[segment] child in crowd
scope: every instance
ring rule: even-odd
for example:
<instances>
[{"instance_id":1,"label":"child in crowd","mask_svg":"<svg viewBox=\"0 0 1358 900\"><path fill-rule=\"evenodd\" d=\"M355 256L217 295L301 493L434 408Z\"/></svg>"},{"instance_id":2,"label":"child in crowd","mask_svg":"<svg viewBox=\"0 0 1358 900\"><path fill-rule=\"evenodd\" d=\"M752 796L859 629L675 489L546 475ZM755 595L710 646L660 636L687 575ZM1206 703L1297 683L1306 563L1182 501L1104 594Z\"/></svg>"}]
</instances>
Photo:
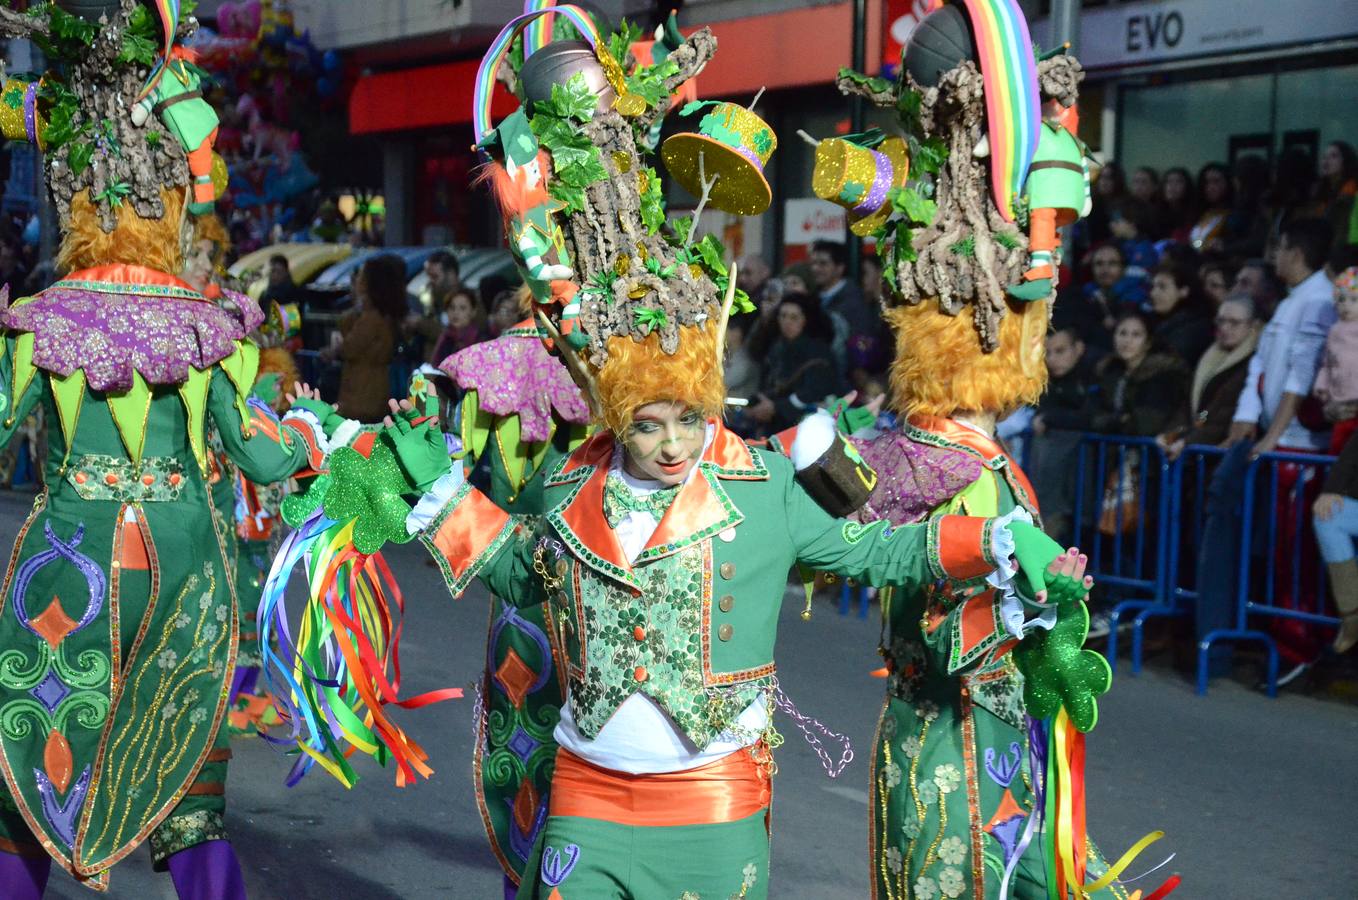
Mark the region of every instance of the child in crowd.
<instances>
[{"instance_id":1,"label":"child in crowd","mask_svg":"<svg viewBox=\"0 0 1358 900\"><path fill-rule=\"evenodd\" d=\"M1321 367L1312 392L1320 402L1324 404L1327 418L1336 423L1333 431L1330 452L1338 455L1351 434L1358 429L1358 267L1350 267L1341 273L1334 282L1335 308L1338 319L1330 328Z\"/></svg>"}]
</instances>

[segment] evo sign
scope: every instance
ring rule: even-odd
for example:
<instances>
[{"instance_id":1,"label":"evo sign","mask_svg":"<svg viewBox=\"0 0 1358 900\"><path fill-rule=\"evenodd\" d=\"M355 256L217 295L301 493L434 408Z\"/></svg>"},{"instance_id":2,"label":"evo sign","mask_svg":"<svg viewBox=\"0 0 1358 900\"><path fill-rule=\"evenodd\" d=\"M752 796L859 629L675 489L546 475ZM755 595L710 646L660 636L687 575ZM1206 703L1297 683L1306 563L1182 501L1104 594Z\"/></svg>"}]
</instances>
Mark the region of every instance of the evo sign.
<instances>
[{"instance_id":1,"label":"evo sign","mask_svg":"<svg viewBox=\"0 0 1358 900\"><path fill-rule=\"evenodd\" d=\"M1358 36L1358 4L1331 0L1295 0L1281 5L1273 0L1148 0L1144 2L1123 3L1081 13L1078 55L1086 68L1097 69L1192 57L1208 57L1248 50ZM1052 45L1050 17L1033 28L1035 38L1043 47Z\"/></svg>"}]
</instances>

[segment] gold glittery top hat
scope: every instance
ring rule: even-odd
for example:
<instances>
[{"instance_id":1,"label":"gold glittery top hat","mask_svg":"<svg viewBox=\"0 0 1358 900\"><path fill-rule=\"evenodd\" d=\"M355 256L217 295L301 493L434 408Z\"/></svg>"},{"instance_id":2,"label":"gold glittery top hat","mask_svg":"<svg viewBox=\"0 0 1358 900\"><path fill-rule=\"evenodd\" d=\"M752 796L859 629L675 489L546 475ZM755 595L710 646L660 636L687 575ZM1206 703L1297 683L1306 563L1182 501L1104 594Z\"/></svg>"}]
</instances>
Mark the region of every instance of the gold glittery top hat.
<instances>
[{"instance_id":1,"label":"gold glittery top hat","mask_svg":"<svg viewBox=\"0 0 1358 900\"><path fill-rule=\"evenodd\" d=\"M873 148L840 138L824 139L817 144L812 186L817 196L847 209L851 232L861 237L876 231L887 220L892 208L889 199L889 191L906 183L909 167L909 155L905 142L897 137L889 137Z\"/></svg>"},{"instance_id":2,"label":"gold glittery top hat","mask_svg":"<svg viewBox=\"0 0 1358 900\"><path fill-rule=\"evenodd\" d=\"M772 199L771 190L762 170L778 143L771 128L753 112L734 103L704 101L686 105L680 113L686 115L704 107L711 107L699 123L699 131L676 134L667 139L661 147L661 155L670 174L692 194L703 196L704 180L718 176L708 195L708 206L738 215L757 215L767 211Z\"/></svg>"},{"instance_id":3,"label":"gold glittery top hat","mask_svg":"<svg viewBox=\"0 0 1358 900\"><path fill-rule=\"evenodd\" d=\"M38 95L40 81L7 76L0 87L0 131L6 139L31 142L38 145L39 149L45 149L44 133L47 123L38 105Z\"/></svg>"}]
</instances>

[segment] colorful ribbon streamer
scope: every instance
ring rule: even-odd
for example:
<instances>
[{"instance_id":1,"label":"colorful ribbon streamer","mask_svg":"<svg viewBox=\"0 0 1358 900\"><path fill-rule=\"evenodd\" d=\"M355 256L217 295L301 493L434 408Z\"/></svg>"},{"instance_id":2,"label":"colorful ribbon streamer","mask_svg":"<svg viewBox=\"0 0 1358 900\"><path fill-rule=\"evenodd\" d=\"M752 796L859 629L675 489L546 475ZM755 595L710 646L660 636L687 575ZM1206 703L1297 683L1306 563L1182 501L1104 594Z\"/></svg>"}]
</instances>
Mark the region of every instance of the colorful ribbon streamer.
<instances>
[{"instance_id":1,"label":"colorful ribbon streamer","mask_svg":"<svg viewBox=\"0 0 1358 900\"><path fill-rule=\"evenodd\" d=\"M578 29L591 46L597 46L601 38L597 29L588 13L576 6L567 4L526 12L507 23L489 47L479 67L474 85L473 108L473 122L475 143L479 145L492 126L491 105L495 84L495 75L501 63L509 51L517 34L535 20L547 15L563 15Z\"/></svg>"},{"instance_id":2,"label":"colorful ribbon streamer","mask_svg":"<svg viewBox=\"0 0 1358 900\"><path fill-rule=\"evenodd\" d=\"M301 755L286 780L293 786L317 763L348 788L358 779L348 759L357 751L374 757L382 764L394 760L398 787L432 774L427 753L387 716L387 706L413 709L462 696L462 689L443 689L401 699L399 646L403 624L404 601L396 581L381 554L363 555L353 548L353 522L336 523L318 510L285 539L267 578L258 612L265 680L289 733L281 738L265 735L272 743L294 747ZM289 629L284 594L289 577L300 562L306 567L310 594L294 639ZM271 637L276 634L279 651L273 651Z\"/></svg>"},{"instance_id":3,"label":"colorful ribbon streamer","mask_svg":"<svg viewBox=\"0 0 1358 900\"><path fill-rule=\"evenodd\" d=\"M153 5L161 22L163 34L163 43L161 52L137 98L138 103L152 92L161 77L170 57L181 14L180 0L154 0Z\"/></svg>"}]
</instances>

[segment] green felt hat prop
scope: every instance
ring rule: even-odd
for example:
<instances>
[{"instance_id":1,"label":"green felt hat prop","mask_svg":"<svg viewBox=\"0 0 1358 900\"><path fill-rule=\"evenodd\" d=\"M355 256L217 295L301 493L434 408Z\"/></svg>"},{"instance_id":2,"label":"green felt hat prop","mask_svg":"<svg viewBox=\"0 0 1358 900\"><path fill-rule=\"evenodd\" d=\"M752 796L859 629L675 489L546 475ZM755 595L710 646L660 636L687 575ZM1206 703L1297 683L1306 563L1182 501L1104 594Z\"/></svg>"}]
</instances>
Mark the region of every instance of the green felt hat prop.
<instances>
[{"instance_id":1,"label":"green felt hat prop","mask_svg":"<svg viewBox=\"0 0 1358 900\"><path fill-rule=\"evenodd\" d=\"M707 201L710 207L739 215L758 215L767 210L772 200L771 190L763 170L778 143L773 131L761 118L748 109L729 102L705 101L687 104L680 113L686 116L703 108L709 109L700 122L698 131L675 134L666 140L661 148L662 159L673 178L696 197L703 194L702 177L718 176Z\"/></svg>"},{"instance_id":2,"label":"green felt hat prop","mask_svg":"<svg viewBox=\"0 0 1358 900\"><path fill-rule=\"evenodd\" d=\"M508 115L496 128L486 134L478 147L500 160L507 161L516 167L526 165L535 159L539 151L539 144L531 129L527 116L521 108Z\"/></svg>"}]
</instances>

